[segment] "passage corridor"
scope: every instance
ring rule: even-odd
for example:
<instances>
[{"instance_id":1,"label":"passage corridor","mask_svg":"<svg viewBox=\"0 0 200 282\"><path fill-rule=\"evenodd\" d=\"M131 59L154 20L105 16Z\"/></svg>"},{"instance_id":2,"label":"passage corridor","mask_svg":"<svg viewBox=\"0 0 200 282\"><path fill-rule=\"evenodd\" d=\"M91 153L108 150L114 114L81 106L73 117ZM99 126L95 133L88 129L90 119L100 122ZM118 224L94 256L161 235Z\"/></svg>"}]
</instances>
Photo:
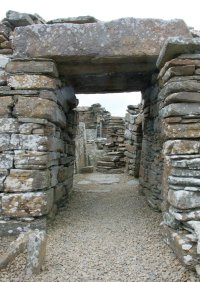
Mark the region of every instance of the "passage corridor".
<instances>
[{"instance_id":1,"label":"passage corridor","mask_svg":"<svg viewBox=\"0 0 200 282\"><path fill-rule=\"evenodd\" d=\"M75 175L74 191L68 204L59 214L48 232L48 240L46 264L42 273L31 280L32 282L39 281L51 282L60 281L78 282L107 281L111 282L122 281L138 282L149 281L175 281L179 282L184 281L198 281L194 273L185 269L175 257L171 250L163 242L160 234L161 228L159 225L161 218L160 214L151 210L145 201L145 198L138 193L138 185L137 180L133 180L125 175L114 175L98 174L79 175Z\"/></svg>"}]
</instances>

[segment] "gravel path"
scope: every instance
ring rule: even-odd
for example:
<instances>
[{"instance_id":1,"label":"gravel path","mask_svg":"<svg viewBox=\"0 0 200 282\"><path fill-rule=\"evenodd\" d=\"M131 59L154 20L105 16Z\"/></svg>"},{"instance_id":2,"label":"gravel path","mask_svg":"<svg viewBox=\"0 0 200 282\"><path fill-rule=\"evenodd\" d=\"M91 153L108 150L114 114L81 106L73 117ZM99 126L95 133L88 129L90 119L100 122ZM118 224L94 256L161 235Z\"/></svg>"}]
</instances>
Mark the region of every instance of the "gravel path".
<instances>
[{"instance_id":1,"label":"gravel path","mask_svg":"<svg viewBox=\"0 0 200 282\"><path fill-rule=\"evenodd\" d=\"M118 177L121 182L113 184L99 184L88 178L90 175L77 175L74 186L75 189L73 193L67 208L63 209L56 218L55 223L49 228L48 235L48 243L46 263L43 272L38 276L28 281L33 282L39 281L46 282L53 282L57 281L66 282L86 282L105 281L114 282L121 281L125 282L162 281L170 282L175 281L179 282L186 281L199 281L193 272L188 271L182 267L170 249L164 244L160 235L160 225L161 215L151 210L147 205L143 196L138 194L137 185L137 181L128 181L127 176L123 175L114 176L116 180ZM18 280L6 280L9 281L25 281L18 275ZM108 179L108 175L101 176L99 173L98 177Z\"/></svg>"}]
</instances>

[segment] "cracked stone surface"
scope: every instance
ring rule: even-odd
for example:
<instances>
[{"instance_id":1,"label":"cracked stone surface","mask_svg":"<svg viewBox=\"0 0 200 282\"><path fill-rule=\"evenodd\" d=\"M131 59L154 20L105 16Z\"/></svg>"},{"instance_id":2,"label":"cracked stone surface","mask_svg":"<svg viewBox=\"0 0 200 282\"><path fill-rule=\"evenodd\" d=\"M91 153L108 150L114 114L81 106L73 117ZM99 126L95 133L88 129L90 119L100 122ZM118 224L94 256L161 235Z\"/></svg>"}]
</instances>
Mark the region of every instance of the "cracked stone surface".
<instances>
[{"instance_id":1,"label":"cracked stone surface","mask_svg":"<svg viewBox=\"0 0 200 282\"><path fill-rule=\"evenodd\" d=\"M68 204L57 216L53 225L49 226L48 235L46 264L43 273L27 281L33 282L37 281L50 282L58 281L62 282L67 281L73 282L82 281L86 282L93 281L128 281L133 282L154 281L195 282L199 281L195 273L189 271L180 264L171 250L164 243L160 234L161 229L160 225L161 215L148 207L144 197L139 195L137 181L125 175L117 175L120 181L119 183L108 185L98 184L89 177L92 175L76 175L74 183L74 191ZM26 281L21 270L21 273L18 266L12 265L12 271L6 272L1 277L2 281ZM82 179L90 180L90 184L78 184ZM109 175L104 175L105 180ZM104 177L100 173L99 178Z\"/></svg>"}]
</instances>

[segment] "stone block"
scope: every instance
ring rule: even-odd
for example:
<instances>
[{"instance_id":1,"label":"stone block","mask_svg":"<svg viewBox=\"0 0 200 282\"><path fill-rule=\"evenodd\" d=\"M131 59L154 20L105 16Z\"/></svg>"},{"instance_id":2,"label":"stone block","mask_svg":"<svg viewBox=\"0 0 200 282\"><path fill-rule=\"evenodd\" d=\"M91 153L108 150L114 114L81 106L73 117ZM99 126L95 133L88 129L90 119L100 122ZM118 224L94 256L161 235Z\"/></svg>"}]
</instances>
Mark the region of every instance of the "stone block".
<instances>
[{"instance_id":1,"label":"stone block","mask_svg":"<svg viewBox=\"0 0 200 282\"><path fill-rule=\"evenodd\" d=\"M28 217L28 218L21 220L16 220L12 219L8 220L0 220L0 236L4 236L17 235L21 233L21 232L25 232L31 229L46 230L46 218L39 218L35 219L35 218Z\"/></svg>"},{"instance_id":2,"label":"stone block","mask_svg":"<svg viewBox=\"0 0 200 282\"><path fill-rule=\"evenodd\" d=\"M170 67L165 73L161 79L161 81L163 84L167 82L171 77L176 76L187 76L195 74L195 65L190 64L192 65L178 66L174 67Z\"/></svg>"},{"instance_id":3,"label":"stone block","mask_svg":"<svg viewBox=\"0 0 200 282\"><path fill-rule=\"evenodd\" d=\"M196 252L196 250L197 244L191 238L191 234L187 234L186 235L184 231L178 231L164 225L162 231L162 235L164 239L164 240L172 249L182 264L193 270L195 270L195 266L199 264L198 256Z\"/></svg>"},{"instance_id":4,"label":"stone block","mask_svg":"<svg viewBox=\"0 0 200 282\"><path fill-rule=\"evenodd\" d=\"M184 155L180 156L177 156L171 157L171 161L172 167L184 168L194 170L199 170L200 168L200 155Z\"/></svg>"},{"instance_id":5,"label":"stone block","mask_svg":"<svg viewBox=\"0 0 200 282\"><path fill-rule=\"evenodd\" d=\"M0 118L0 133L14 133L18 132L18 129L19 125L17 119L11 118Z\"/></svg>"},{"instance_id":6,"label":"stone block","mask_svg":"<svg viewBox=\"0 0 200 282\"><path fill-rule=\"evenodd\" d=\"M45 99L43 99L35 97L24 97L18 96L18 101L15 107L15 108L14 112L17 117L24 117L35 118L46 119L62 127L66 127L66 117L63 111L61 111L57 104L55 102Z\"/></svg>"},{"instance_id":7,"label":"stone block","mask_svg":"<svg viewBox=\"0 0 200 282\"><path fill-rule=\"evenodd\" d=\"M174 67L181 66L194 65L196 69L197 68L200 67L200 59L197 55L199 54L188 54L188 57L187 54L183 54L176 58L169 61L165 63L164 67L160 70L160 72L158 76L158 79L162 77L169 68Z\"/></svg>"},{"instance_id":8,"label":"stone block","mask_svg":"<svg viewBox=\"0 0 200 282\"><path fill-rule=\"evenodd\" d=\"M58 182L63 182L72 177L74 172L74 168L73 166L65 167L63 166L59 168L58 174L57 178L58 176Z\"/></svg>"},{"instance_id":9,"label":"stone block","mask_svg":"<svg viewBox=\"0 0 200 282\"><path fill-rule=\"evenodd\" d=\"M43 151L43 152L47 151L60 152L64 152L64 142L60 139L54 137L42 136L35 134L27 135L29 134L23 135L25 134L12 134L8 148L16 150L28 150ZM4 139L8 143L9 143L9 139L10 138L6 139L6 135ZM1 147L1 134L0 136L0 149ZM4 146L3 143L2 146Z\"/></svg>"},{"instance_id":10,"label":"stone block","mask_svg":"<svg viewBox=\"0 0 200 282\"><path fill-rule=\"evenodd\" d=\"M3 117L9 117L9 115L10 115L12 111L12 107L14 106L14 99L13 101L12 97L1 97L0 100L1 98L0 109L0 116Z\"/></svg>"},{"instance_id":11,"label":"stone block","mask_svg":"<svg viewBox=\"0 0 200 282\"><path fill-rule=\"evenodd\" d=\"M200 219L200 209L196 209L185 211L183 213L183 210L179 210L172 207L170 207L170 213L179 221L183 221L183 222L191 220L195 220L199 221Z\"/></svg>"},{"instance_id":12,"label":"stone block","mask_svg":"<svg viewBox=\"0 0 200 282\"><path fill-rule=\"evenodd\" d=\"M200 136L200 125L199 123L181 124L167 124L163 122L162 131L162 133L165 139L172 139L189 138L187 139L195 138L199 138Z\"/></svg>"},{"instance_id":13,"label":"stone block","mask_svg":"<svg viewBox=\"0 0 200 282\"><path fill-rule=\"evenodd\" d=\"M42 269L43 266L45 261L46 247L47 240L47 236L45 231L33 230L35 231L31 231L28 238L27 249L27 259L26 272L26 276L31 278L34 274L35 275L39 274Z\"/></svg>"},{"instance_id":14,"label":"stone block","mask_svg":"<svg viewBox=\"0 0 200 282\"><path fill-rule=\"evenodd\" d=\"M26 74L21 74L17 75L11 75L8 79L8 84L11 88L18 89L28 89L26 90L33 89L39 89L37 90L44 89L53 89L53 90L60 86L60 82L58 79L47 77L49 76L42 75L38 75L32 74L34 75Z\"/></svg>"},{"instance_id":15,"label":"stone block","mask_svg":"<svg viewBox=\"0 0 200 282\"><path fill-rule=\"evenodd\" d=\"M171 205L176 208L183 210L189 209L198 208L200 207L200 191L198 192L190 191L178 190L174 190L170 189L168 193L168 200Z\"/></svg>"},{"instance_id":16,"label":"stone block","mask_svg":"<svg viewBox=\"0 0 200 282\"><path fill-rule=\"evenodd\" d=\"M20 169L44 169L48 167L49 161L49 157L48 152L29 151L21 150L16 150L14 153L14 160L15 168Z\"/></svg>"},{"instance_id":17,"label":"stone block","mask_svg":"<svg viewBox=\"0 0 200 282\"><path fill-rule=\"evenodd\" d=\"M39 170L27 170L11 169L10 172L9 177L8 175L4 183L4 191L7 192L25 192L39 190L45 189L50 187L50 172L47 170L43 171Z\"/></svg>"},{"instance_id":18,"label":"stone block","mask_svg":"<svg viewBox=\"0 0 200 282\"><path fill-rule=\"evenodd\" d=\"M0 169L0 191L3 191L4 182L6 178L6 176L7 176L9 171L6 169Z\"/></svg>"},{"instance_id":19,"label":"stone block","mask_svg":"<svg viewBox=\"0 0 200 282\"><path fill-rule=\"evenodd\" d=\"M176 104L171 104L163 108L160 112L160 114L163 118L173 116L196 115L200 115L200 104L196 103L174 103Z\"/></svg>"},{"instance_id":20,"label":"stone block","mask_svg":"<svg viewBox=\"0 0 200 282\"><path fill-rule=\"evenodd\" d=\"M54 193L53 189L42 192L38 192L16 193L9 194L3 193L2 196L2 215L15 218L31 216L34 217L41 216L49 213L53 205L53 197Z\"/></svg>"},{"instance_id":21,"label":"stone block","mask_svg":"<svg viewBox=\"0 0 200 282\"><path fill-rule=\"evenodd\" d=\"M186 186L189 190L190 187L196 187L196 189L200 191L200 179L196 178L186 177L181 177L169 176L168 179L168 183L176 186L183 186L183 190Z\"/></svg>"},{"instance_id":22,"label":"stone block","mask_svg":"<svg viewBox=\"0 0 200 282\"><path fill-rule=\"evenodd\" d=\"M45 60L41 60L37 59L39 60L13 60L9 62L6 66L6 71L9 73L15 74L16 73L21 73L21 74L25 73L38 74L42 74L49 75L54 77L58 77L58 72L55 64L53 61Z\"/></svg>"},{"instance_id":23,"label":"stone block","mask_svg":"<svg viewBox=\"0 0 200 282\"><path fill-rule=\"evenodd\" d=\"M23 13L21 13L14 11L9 10L6 14L6 17L9 21L14 27L25 26L34 24L34 22L29 14Z\"/></svg>"},{"instance_id":24,"label":"stone block","mask_svg":"<svg viewBox=\"0 0 200 282\"><path fill-rule=\"evenodd\" d=\"M176 57L181 54L196 53L194 52L200 51L200 39L198 38L188 38L191 36L186 37L182 37L181 36L177 37L172 37L167 39L164 44L161 50L156 64L159 69L163 67L165 63Z\"/></svg>"},{"instance_id":25,"label":"stone block","mask_svg":"<svg viewBox=\"0 0 200 282\"><path fill-rule=\"evenodd\" d=\"M7 26L2 23L0 23L0 34L7 38L9 38L10 33L11 29Z\"/></svg>"},{"instance_id":26,"label":"stone block","mask_svg":"<svg viewBox=\"0 0 200 282\"><path fill-rule=\"evenodd\" d=\"M13 166L13 157L14 159L13 152L11 151L5 151L7 152L0 153L0 169L11 169Z\"/></svg>"},{"instance_id":27,"label":"stone block","mask_svg":"<svg viewBox=\"0 0 200 282\"><path fill-rule=\"evenodd\" d=\"M10 135L8 134L0 134L0 152L12 149L10 143Z\"/></svg>"},{"instance_id":28,"label":"stone block","mask_svg":"<svg viewBox=\"0 0 200 282\"><path fill-rule=\"evenodd\" d=\"M4 35L0 34L0 44L6 41L7 41L8 38Z\"/></svg>"},{"instance_id":29,"label":"stone block","mask_svg":"<svg viewBox=\"0 0 200 282\"><path fill-rule=\"evenodd\" d=\"M176 155L195 154L199 154L200 152L200 142L195 140L168 140L170 141L166 141L163 146L163 151L162 151L164 155Z\"/></svg>"},{"instance_id":30,"label":"stone block","mask_svg":"<svg viewBox=\"0 0 200 282\"><path fill-rule=\"evenodd\" d=\"M176 103L189 103L188 106L189 108L191 102L192 103L200 103L200 93L196 92L180 92L178 93L174 93L169 95L164 101L164 105L166 105Z\"/></svg>"},{"instance_id":31,"label":"stone block","mask_svg":"<svg viewBox=\"0 0 200 282\"><path fill-rule=\"evenodd\" d=\"M194 81L188 78L187 76L186 80L180 81L182 80L178 80L178 77L175 77L176 81L173 81L169 83L166 83L164 87L161 90L158 95L158 99L161 100L165 99L168 96L173 93L184 92L199 92L200 90L200 82L195 80ZM193 77L192 75L190 78Z\"/></svg>"}]
</instances>

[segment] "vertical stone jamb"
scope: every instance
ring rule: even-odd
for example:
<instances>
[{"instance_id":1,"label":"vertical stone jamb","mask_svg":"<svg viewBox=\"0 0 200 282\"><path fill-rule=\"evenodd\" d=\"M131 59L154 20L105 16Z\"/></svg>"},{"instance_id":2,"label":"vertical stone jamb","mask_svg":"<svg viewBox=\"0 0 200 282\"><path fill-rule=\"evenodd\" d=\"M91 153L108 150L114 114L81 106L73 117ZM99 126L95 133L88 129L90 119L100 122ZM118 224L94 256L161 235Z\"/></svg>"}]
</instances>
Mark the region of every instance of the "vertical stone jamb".
<instances>
[{"instance_id":1,"label":"vertical stone jamb","mask_svg":"<svg viewBox=\"0 0 200 282\"><path fill-rule=\"evenodd\" d=\"M159 113L162 120L162 130L163 148L164 168L162 180L163 190L163 202L162 206L163 214L163 233L165 240L175 252L183 264L192 269L196 269L199 273L200 253L200 52L198 55L198 50L200 50L200 41L196 40L185 40L171 39L165 45L162 50L158 60L158 64L160 71L158 78L160 87L159 97L160 103Z\"/></svg>"},{"instance_id":2,"label":"vertical stone jamb","mask_svg":"<svg viewBox=\"0 0 200 282\"><path fill-rule=\"evenodd\" d=\"M9 62L6 66L6 70L9 75L8 80L8 87L1 93L0 130L1 138L0 153L1 165L1 233L5 234L8 233L12 234L17 233L30 227L45 228L45 220L47 216L53 215L56 209L66 198L72 186L73 177L75 144L73 140L75 136L76 118L76 114L73 110L77 103L73 90L69 87L64 87L60 81L55 63L51 60L41 59L16 59Z\"/></svg>"}]
</instances>

